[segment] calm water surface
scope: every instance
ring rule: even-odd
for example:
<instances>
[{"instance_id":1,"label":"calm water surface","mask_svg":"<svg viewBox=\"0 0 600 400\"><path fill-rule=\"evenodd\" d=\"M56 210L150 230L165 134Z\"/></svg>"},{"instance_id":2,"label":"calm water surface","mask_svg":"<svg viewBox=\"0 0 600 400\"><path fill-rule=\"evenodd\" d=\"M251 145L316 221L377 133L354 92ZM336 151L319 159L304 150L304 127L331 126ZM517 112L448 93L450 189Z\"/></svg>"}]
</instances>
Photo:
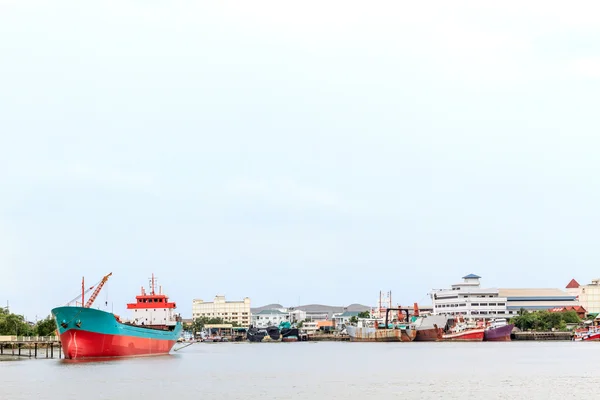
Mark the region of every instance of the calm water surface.
<instances>
[{"instance_id":1,"label":"calm water surface","mask_svg":"<svg viewBox=\"0 0 600 400\"><path fill-rule=\"evenodd\" d=\"M600 385L599 343L547 342L473 343L303 343L207 343L195 344L168 356L95 362L79 362L42 359L0 362L0 400L37 399L59 400L71 399L221 399L371 399L463 399L467 396L482 399L555 399L596 398Z\"/></svg>"}]
</instances>

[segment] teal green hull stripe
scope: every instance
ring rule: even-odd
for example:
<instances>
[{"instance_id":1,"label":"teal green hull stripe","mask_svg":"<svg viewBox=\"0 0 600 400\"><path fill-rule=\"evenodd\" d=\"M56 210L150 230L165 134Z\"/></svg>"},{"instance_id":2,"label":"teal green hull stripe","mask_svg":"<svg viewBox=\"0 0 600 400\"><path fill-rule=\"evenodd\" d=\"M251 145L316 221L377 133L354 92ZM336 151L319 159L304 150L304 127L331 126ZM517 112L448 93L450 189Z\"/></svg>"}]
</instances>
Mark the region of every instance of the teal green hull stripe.
<instances>
[{"instance_id":1,"label":"teal green hull stripe","mask_svg":"<svg viewBox=\"0 0 600 400\"><path fill-rule=\"evenodd\" d=\"M182 326L181 322L178 322L173 331L165 331L138 327L121 323L116 320L114 314L103 311L90 308L76 307L58 307L51 311L55 319L58 331L60 335L67 331L72 329L92 332L109 335L129 336L161 340L177 340L181 334ZM60 325L64 322L66 327Z\"/></svg>"}]
</instances>

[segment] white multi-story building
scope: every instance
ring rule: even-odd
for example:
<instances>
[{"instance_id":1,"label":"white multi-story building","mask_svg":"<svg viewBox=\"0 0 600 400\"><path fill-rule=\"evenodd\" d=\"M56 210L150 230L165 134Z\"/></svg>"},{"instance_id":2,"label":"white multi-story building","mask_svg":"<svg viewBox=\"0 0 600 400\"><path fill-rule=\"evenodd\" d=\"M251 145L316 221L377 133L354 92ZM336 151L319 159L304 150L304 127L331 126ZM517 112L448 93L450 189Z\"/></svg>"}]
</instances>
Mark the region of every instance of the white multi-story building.
<instances>
[{"instance_id":1,"label":"white multi-story building","mask_svg":"<svg viewBox=\"0 0 600 400\"><path fill-rule=\"evenodd\" d=\"M226 323L236 323L243 327L248 327L251 321L250 318L251 314L250 309L250 299L246 297L241 301L226 301L224 295L217 295L213 302L205 302L200 299L194 299L192 306L192 315L194 320L200 317L216 318L220 318Z\"/></svg>"},{"instance_id":2,"label":"white multi-story building","mask_svg":"<svg viewBox=\"0 0 600 400\"><path fill-rule=\"evenodd\" d=\"M295 310L289 310L290 321L291 323L295 323L306 320L307 318L307 313L301 310L297 310L293 309Z\"/></svg>"},{"instance_id":3,"label":"white multi-story building","mask_svg":"<svg viewBox=\"0 0 600 400\"><path fill-rule=\"evenodd\" d=\"M472 318L496 318L507 313L507 297L499 297L499 289L494 288L490 289L481 288L479 279L482 277L472 274L463 277L463 282L452 285L450 289L438 289L431 292L433 308L433 314L458 315L463 315Z\"/></svg>"},{"instance_id":4,"label":"white multi-story building","mask_svg":"<svg viewBox=\"0 0 600 400\"><path fill-rule=\"evenodd\" d=\"M267 309L252 315L251 321L252 326L259 328L265 328L269 326L278 326L282 322L286 321L290 321L290 313L275 309Z\"/></svg>"},{"instance_id":5,"label":"white multi-story building","mask_svg":"<svg viewBox=\"0 0 600 400\"><path fill-rule=\"evenodd\" d=\"M345 311L346 312L335 314L333 315L333 319L335 327L335 329L340 330L342 330L345 325L347 325L352 317L358 317L359 313L361 312L357 312Z\"/></svg>"}]
</instances>

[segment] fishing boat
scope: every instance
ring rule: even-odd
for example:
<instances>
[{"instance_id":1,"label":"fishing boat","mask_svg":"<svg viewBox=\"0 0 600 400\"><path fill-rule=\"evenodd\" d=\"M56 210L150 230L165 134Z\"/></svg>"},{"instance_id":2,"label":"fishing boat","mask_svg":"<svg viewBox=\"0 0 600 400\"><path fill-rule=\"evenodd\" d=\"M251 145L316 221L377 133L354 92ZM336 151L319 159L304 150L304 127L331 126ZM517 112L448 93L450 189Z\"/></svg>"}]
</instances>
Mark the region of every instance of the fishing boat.
<instances>
[{"instance_id":1,"label":"fishing boat","mask_svg":"<svg viewBox=\"0 0 600 400\"><path fill-rule=\"evenodd\" d=\"M485 329L484 337L484 341L511 341L511 334L515 324L508 324L506 318L496 318L489 322L489 325Z\"/></svg>"},{"instance_id":2,"label":"fishing boat","mask_svg":"<svg viewBox=\"0 0 600 400\"><path fill-rule=\"evenodd\" d=\"M410 318L408 309L386 308L385 320L372 318L359 318L356 325L347 325L346 328L350 341L355 342L410 342L415 339L417 332L413 323L409 322ZM406 323L401 321L390 318L391 311L406 312Z\"/></svg>"},{"instance_id":3,"label":"fishing boat","mask_svg":"<svg viewBox=\"0 0 600 400\"><path fill-rule=\"evenodd\" d=\"M414 303L414 312L411 318L417 332L416 334L415 341L420 342L438 341L441 340L448 320L448 316L442 314L438 315L421 315L419 311L417 303Z\"/></svg>"},{"instance_id":4,"label":"fishing boat","mask_svg":"<svg viewBox=\"0 0 600 400\"><path fill-rule=\"evenodd\" d=\"M132 311L134 316L131 322L123 322L118 315L97 309L91 308L100 291L112 273L108 273L98 284L85 290L84 279L82 283L81 303L75 302L75 306L70 305L54 308L51 312L56 322L65 359L102 358L158 355L169 353L180 336L182 329L182 321L180 316L175 313L176 303L170 302L167 296L162 293L162 289L156 294L154 274L151 279L150 293L146 294L145 290L142 286L140 295L136 296L136 302L127 304L127 309ZM86 303L85 295L93 289L94 291Z\"/></svg>"},{"instance_id":5,"label":"fishing boat","mask_svg":"<svg viewBox=\"0 0 600 400\"><path fill-rule=\"evenodd\" d=\"M483 341L485 333L485 328L479 326L472 321L466 321L463 319L457 319L453 325L446 329L442 336L442 341L459 341L476 342ZM449 319L449 324L454 320Z\"/></svg>"},{"instance_id":6,"label":"fishing boat","mask_svg":"<svg viewBox=\"0 0 600 400\"><path fill-rule=\"evenodd\" d=\"M600 326L589 326L591 327L580 329L576 329L573 336L572 341L600 341Z\"/></svg>"},{"instance_id":7,"label":"fishing boat","mask_svg":"<svg viewBox=\"0 0 600 400\"><path fill-rule=\"evenodd\" d=\"M287 321L282 321L279 325L279 329L281 333L282 341L285 342L295 342L299 341L299 331L297 327L293 326Z\"/></svg>"},{"instance_id":8,"label":"fishing boat","mask_svg":"<svg viewBox=\"0 0 600 400\"><path fill-rule=\"evenodd\" d=\"M255 327L251 327L247 330L246 335L246 337L248 341L253 342L262 342L264 338L268 335L266 330L264 329L260 329Z\"/></svg>"}]
</instances>

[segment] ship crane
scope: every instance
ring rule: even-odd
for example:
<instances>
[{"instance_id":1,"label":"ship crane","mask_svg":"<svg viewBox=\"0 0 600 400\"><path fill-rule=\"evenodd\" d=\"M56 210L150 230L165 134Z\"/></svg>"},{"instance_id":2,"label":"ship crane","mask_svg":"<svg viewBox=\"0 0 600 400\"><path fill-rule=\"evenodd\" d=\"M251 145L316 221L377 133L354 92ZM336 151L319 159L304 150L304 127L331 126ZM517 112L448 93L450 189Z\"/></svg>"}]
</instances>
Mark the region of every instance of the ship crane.
<instances>
[{"instance_id":1,"label":"ship crane","mask_svg":"<svg viewBox=\"0 0 600 400\"><path fill-rule=\"evenodd\" d=\"M104 285L108 279L112 274L112 272L107 275L103 277L103 278L94 291L88 300L85 304L84 308L89 308L93 303Z\"/></svg>"}]
</instances>

